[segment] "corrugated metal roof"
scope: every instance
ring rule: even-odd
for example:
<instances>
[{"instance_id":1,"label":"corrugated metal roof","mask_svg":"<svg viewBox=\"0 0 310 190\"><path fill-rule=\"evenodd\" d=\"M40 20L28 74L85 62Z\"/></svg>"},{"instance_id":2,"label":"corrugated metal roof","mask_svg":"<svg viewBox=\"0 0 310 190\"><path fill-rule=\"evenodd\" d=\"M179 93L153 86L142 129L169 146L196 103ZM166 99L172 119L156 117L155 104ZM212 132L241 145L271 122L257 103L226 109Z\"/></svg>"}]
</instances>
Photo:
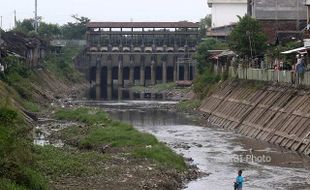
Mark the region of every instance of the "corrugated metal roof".
<instances>
[{"instance_id":1,"label":"corrugated metal roof","mask_svg":"<svg viewBox=\"0 0 310 190\"><path fill-rule=\"evenodd\" d=\"M183 21L184 22L89 22L87 25L88 28L198 28L200 24L196 23Z\"/></svg>"},{"instance_id":2,"label":"corrugated metal roof","mask_svg":"<svg viewBox=\"0 0 310 190\"><path fill-rule=\"evenodd\" d=\"M281 52L281 54L288 54L292 53L305 51L307 48L303 47L299 47L301 48L292 49L287 51Z\"/></svg>"}]
</instances>

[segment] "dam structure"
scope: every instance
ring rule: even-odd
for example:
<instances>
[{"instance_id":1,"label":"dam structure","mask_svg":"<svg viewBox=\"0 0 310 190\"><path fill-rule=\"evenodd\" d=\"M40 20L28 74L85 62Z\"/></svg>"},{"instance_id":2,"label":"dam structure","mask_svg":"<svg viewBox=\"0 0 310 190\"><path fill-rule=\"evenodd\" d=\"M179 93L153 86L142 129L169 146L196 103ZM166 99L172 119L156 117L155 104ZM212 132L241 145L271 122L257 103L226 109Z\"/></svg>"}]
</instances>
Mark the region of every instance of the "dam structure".
<instances>
[{"instance_id":1,"label":"dam structure","mask_svg":"<svg viewBox=\"0 0 310 190\"><path fill-rule=\"evenodd\" d=\"M154 85L158 83L162 83L173 82L181 80L194 80L196 70L195 68L196 64L192 58L197 49L197 45L199 42L198 23L195 23L183 21L184 22L91 22L87 24L87 44L85 49L80 54L75 61L76 68L84 72L91 83L95 82L96 86L111 86L116 83L118 87L134 85Z\"/></svg>"}]
</instances>

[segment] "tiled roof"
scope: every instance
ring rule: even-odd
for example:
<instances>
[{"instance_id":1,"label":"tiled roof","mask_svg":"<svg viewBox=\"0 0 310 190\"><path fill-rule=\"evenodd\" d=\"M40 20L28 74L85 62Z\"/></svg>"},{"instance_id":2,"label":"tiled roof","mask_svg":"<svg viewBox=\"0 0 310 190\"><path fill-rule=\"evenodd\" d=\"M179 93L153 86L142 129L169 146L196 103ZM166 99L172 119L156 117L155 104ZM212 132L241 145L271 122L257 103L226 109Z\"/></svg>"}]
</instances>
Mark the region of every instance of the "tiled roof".
<instances>
[{"instance_id":1,"label":"tiled roof","mask_svg":"<svg viewBox=\"0 0 310 190\"><path fill-rule=\"evenodd\" d=\"M199 27L198 23L196 23L183 21L181 22L89 22L87 25L88 28L197 28Z\"/></svg>"}]
</instances>

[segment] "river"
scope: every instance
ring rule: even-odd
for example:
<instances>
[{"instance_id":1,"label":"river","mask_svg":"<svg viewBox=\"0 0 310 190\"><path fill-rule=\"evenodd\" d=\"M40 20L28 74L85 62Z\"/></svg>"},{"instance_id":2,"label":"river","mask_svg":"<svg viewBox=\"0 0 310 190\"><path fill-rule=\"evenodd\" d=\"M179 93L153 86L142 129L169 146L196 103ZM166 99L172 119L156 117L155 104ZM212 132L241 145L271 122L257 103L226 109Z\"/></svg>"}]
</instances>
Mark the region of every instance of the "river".
<instances>
[{"instance_id":1,"label":"river","mask_svg":"<svg viewBox=\"0 0 310 190\"><path fill-rule=\"evenodd\" d=\"M130 123L136 128L141 131L150 133L154 135L160 140L166 143L178 153L187 158L192 158L192 164L197 165L200 170L208 174L207 176L191 182L186 185L186 190L229 190L233 189L233 182L239 169L242 169L246 180L244 185L244 189L249 190L274 190L272 189L294 190L299 189L310 190L310 158L281 148L270 144L247 138L229 131L216 127L209 127L203 126L197 117L182 113L177 113L170 110L168 105L174 104L177 102L163 101L117 101L103 102L98 101L96 105L102 107L108 111L114 119Z\"/></svg>"}]
</instances>

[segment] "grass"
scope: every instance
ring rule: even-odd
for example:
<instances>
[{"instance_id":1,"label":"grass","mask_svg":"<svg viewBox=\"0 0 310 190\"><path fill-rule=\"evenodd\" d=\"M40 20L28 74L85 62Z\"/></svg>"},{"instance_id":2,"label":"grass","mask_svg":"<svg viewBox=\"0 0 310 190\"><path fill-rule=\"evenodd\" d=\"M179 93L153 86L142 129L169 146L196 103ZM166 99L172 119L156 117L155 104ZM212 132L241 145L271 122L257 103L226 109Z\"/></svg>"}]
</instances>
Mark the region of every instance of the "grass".
<instances>
[{"instance_id":1,"label":"grass","mask_svg":"<svg viewBox=\"0 0 310 190\"><path fill-rule=\"evenodd\" d=\"M72 110L62 109L60 110L55 113L56 118L62 120L72 120L82 122L91 125L98 123L104 123L112 121L108 118L108 116L105 112L99 111L95 109L81 108L77 108L79 109L70 109Z\"/></svg>"},{"instance_id":2,"label":"grass","mask_svg":"<svg viewBox=\"0 0 310 190\"><path fill-rule=\"evenodd\" d=\"M169 167L174 168L180 171L185 170L187 167L184 161L183 157L182 157L179 155L178 155L169 148L161 143L158 143L153 146L149 148L139 148L134 151L133 155L139 158L147 158L155 160L163 167Z\"/></svg>"},{"instance_id":3,"label":"grass","mask_svg":"<svg viewBox=\"0 0 310 190\"><path fill-rule=\"evenodd\" d=\"M8 179L0 179L0 190L27 190L26 188L16 184L15 182Z\"/></svg>"},{"instance_id":4,"label":"grass","mask_svg":"<svg viewBox=\"0 0 310 190\"><path fill-rule=\"evenodd\" d=\"M198 99L194 99L196 100L187 100L179 102L176 106L177 110L184 111L189 111L197 109L201 104L202 101Z\"/></svg>"},{"instance_id":5,"label":"grass","mask_svg":"<svg viewBox=\"0 0 310 190\"><path fill-rule=\"evenodd\" d=\"M31 112L35 112L36 113L40 111L40 106L37 104L33 102L29 101L25 101L23 104L25 105L23 105L25 109Z\"/></svg>"},{"instance_id":6,"label":"grass","mask_svg":"<svg viewBox=\"0 0 310 190\"><path fill-rule=\"evenodd\" d=\"M51 178L67 175L71 175L79 177L84 176L89 176L101 173L101 171L97 169L97 165L93 163L100 163L108 159L108 156L99 153L94 151L80 152L72 150L67 149L64 150L50 146L41 147L36 145L35 149L35 153L37 161L36 165L38 169L47 175L53 177Z\"/></svg>"},{"instance_id":7,"label":"grass","mask_svg":"<svg viewBox=\"0 0 310 190\"><path fill-rule=\"evenodd\" d=\"M139 132L131 126L126 124L115 122L114 122L103 128L101 127L92 127L85 139L84 138L81 142L82 147L97 147L103 144L109 144L113 147L133 147L138 145L139 146L144 145L142 146L153 145L158 144L158 143L157 139L153 136L149 134Z\"/></svg>"},{"instance_id":8,"label":"grass","mask_svg":"<svg viewBox=\"0 0 310 190\"><path fill-rule=\"evenodd\" d=\"M176 84L173 82L170 83L156 84L157 85L145 87L141 86L134 86L133 85L132 90L139 92L148 91L155 93L159 93L166 90L173 89L176 87Z\"/></svg>"},{"instance_id":9,"label":"grass","mask_svg":"<svg viewBox=\"0 0 310 190\"><path fill-rule=\"evenodd\" d=\"M89 126L84 128L76 126L65 129L61 132L61 138L68 142L75 142L72 144L77 144L78 148L86 150L96 150L104 145L108 144L113 148L121 149L135 157L152 160L160 165L179 170L185 170L187 167L182 157L178 155L167 147L167 146L159 142L153 135L140 132L130 125L110 120L105 112L97 109L77 108L79 109L65 110L60 110L55 114L57 119L64 119L84 122Z\"/></svg>"},{"instance_id":10,"label":"grass","mask_svg":"<svg viewBox=\"0 0 310 190\"><path fill-rule=\"evenodd\" d=\"M193 89L196 94L202 99L207 96L214 87L218 82L221 78L213 73L210 69L206 69L203 73L198 75L194 81Z\"/></svg>"},{"instance_id":11,"label":"grass","mask_svg":"<svg viewBox=\"0 0 310 190\"><path fill-rule=\"evenodd\" d=\"M64 80L76 83L76 82L80 82L84 79L83 78L80 72L79 72L74 68L73 61L73 57L77 55L79 53L80 49L81 48L73 47L68 47L64 48L64 54L60 56L58 55L49 55L46 60L45 63L45 67L49 70L56 76L61 79Z\"/></svg>"}]
</instances>

